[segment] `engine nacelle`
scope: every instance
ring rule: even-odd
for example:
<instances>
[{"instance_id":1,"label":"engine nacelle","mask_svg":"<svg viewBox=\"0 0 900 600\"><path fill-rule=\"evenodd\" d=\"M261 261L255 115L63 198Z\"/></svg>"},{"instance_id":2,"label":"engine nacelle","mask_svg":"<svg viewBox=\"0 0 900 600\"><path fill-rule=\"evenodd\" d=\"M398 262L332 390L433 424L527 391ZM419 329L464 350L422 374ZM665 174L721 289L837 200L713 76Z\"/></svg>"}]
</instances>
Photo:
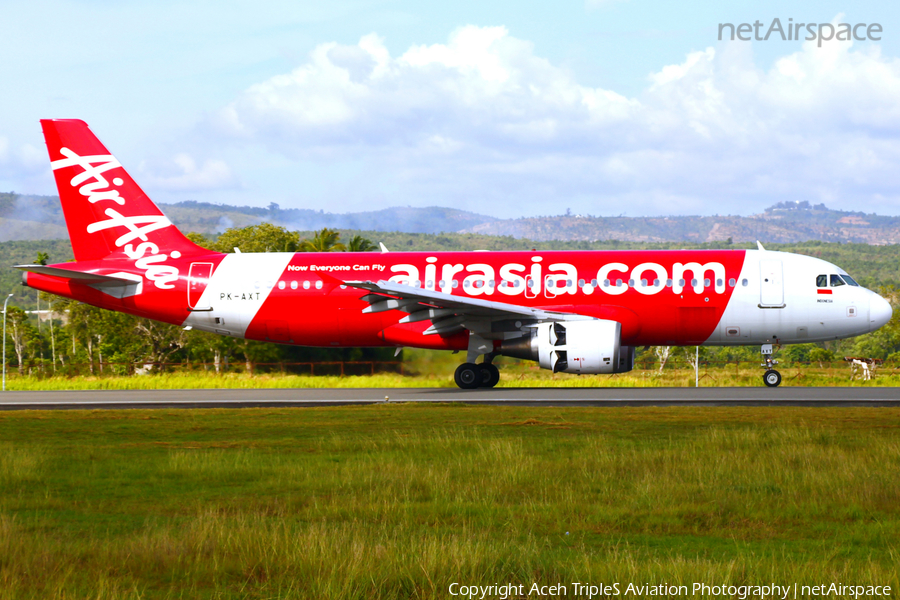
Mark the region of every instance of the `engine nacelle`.
<instances>
[{"instance_id":1,"label":"engine nacelle","mask_svg":"<svg viewBox=\"0 0 900 600\"><path fill-rule=\"evenodd\" d=\"M538 325L530 338L506 341L501 346L499 350L500 354L539 361L540 367L557 372L563 372L581 374L611 374L632 371L634 363L634 348L620 345L621 325L618 321L604 320L545 323Z\"/></svg>"}]
</instances>

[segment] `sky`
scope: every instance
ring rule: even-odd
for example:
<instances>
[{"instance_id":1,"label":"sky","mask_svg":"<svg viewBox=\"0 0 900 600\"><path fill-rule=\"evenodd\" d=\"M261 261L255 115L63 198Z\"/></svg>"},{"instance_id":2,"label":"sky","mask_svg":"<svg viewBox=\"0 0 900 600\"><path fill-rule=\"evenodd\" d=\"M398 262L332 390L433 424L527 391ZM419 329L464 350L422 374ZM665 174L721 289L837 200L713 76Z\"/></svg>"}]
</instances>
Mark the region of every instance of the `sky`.
<instances>
[{"instance_id":1,"label":"sky","mask_svg":"<svg viewBox=\"0 0 900 600\"><path fill-rule=\"evenodd\" d=\"M56 194L38 121L42 118L83 118L155 201L184 201L352 212L399 206L447 206L504 218L571 213L604 216L755 214L781 201L807 201L838 209L900 216L900 4L868 1L655 2L636 0L445 2L354 0L261 2L257 0L36 0L7 4L0 15L0 190L28 194ZM782 25L814 22L813 32L859 23L862 40L783 40L776 31L766 40L719 39L720 24L761 23L761 37L777 18ZM880 24L879 41L866 38L867 26Z\"/></svg>"}]
</instances>

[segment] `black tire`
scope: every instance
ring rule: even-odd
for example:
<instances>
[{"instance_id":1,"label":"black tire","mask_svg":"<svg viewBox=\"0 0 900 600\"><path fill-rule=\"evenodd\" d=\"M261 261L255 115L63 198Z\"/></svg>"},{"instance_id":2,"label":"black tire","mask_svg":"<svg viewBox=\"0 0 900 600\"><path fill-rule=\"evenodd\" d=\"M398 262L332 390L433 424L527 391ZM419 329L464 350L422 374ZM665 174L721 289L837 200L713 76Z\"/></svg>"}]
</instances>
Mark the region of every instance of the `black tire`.
<instances>
[{"instance_id":1,"label":"black tire","mask_svg":"<svg viewBox=\"0 0 900 600\"><path fill-rule=\"evenodd\" d=\"M770 369L765 372L763 376L763 381L767 387L778 387L782 381L782 377L780 373L776 370Z\"/></svg>"},{"instance_id":2,"label":"black tire","mask_svg":"<svg viewBox=\"0 0 900 600\"><path fill-rule=\"evenodd\" d=\"M463 363L456 369L454 377L455 382L460 389L474 389L478 388L482 380L482 374L479 365L472 363Z\"/></svg>"},{"instance_id":3,"label":"black tire","mask_svg":"<svg viewBox=\"0 0 900 600\"><path fill-rule=\"evenodd\" d=\"M487 388L492 388L496 386L500 379L500 373L498 368L492 364L481 364L479 365L482 377L480 387Z\"/></svg>"}]
</instances>

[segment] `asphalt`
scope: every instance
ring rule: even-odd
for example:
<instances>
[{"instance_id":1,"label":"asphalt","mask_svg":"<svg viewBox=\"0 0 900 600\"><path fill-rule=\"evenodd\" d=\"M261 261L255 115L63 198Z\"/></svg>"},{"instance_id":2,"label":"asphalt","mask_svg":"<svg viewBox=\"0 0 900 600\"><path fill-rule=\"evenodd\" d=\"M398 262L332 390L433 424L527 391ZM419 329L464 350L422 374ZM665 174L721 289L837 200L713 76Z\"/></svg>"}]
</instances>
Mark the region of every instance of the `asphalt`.
<instances>
[{"instance_id":1,"label":"asphalt","mask_svg":"<svg viewBox=\"0 0 900 600\"><path fill-rule=\"evenodd\" d=\"M666 406L790 406L835 407L859 406L900 407L900 388L846 387L712 388L501 388L490 390L464 390L444 388L292 389L252 389L85 391L9 391L0 393L0 410L202 408L297 407L359 405L389 402L457 402L471 404L571 407Z\"/></svg>"}]
</instances>

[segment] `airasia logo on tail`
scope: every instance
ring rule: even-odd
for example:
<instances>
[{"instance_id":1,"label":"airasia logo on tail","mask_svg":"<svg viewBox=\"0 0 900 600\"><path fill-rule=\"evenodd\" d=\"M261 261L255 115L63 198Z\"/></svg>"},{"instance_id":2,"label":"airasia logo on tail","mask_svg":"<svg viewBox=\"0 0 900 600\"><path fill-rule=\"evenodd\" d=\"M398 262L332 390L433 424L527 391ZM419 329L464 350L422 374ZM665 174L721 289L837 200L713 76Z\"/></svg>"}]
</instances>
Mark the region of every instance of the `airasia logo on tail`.
<instances>
[{"instance_id":1,"label":"airasia logo on tail","mask_svg":"<svg viewBox=\"0 0 900 600\"><path fill-rule=\"evenodd\" d=\"M114 208L105 208L104 214L108 219L89 224L86 229L88 234L121 227L127 230L114 241L116 247L121 249L131 259L138 270L159 289L172 289L179 276L179 268L164 263L169 257L177 259L182 254L175 250L169 255L162 253L157 245L149 241L148 234L173 225L165 215L149 215L125 216ZM50 162L53 171L71 166L80 167L83 171L73 176L69 183L92 204L104 201L113 202L120 206L125 206L127 201L111 185L120 186L124 184L123 178L115 177L110 181L103 175L113 169L123 167L112 154L80 156L69 148L63 147L59 151L65 158Z\"/></svg>"}]
</instances>

